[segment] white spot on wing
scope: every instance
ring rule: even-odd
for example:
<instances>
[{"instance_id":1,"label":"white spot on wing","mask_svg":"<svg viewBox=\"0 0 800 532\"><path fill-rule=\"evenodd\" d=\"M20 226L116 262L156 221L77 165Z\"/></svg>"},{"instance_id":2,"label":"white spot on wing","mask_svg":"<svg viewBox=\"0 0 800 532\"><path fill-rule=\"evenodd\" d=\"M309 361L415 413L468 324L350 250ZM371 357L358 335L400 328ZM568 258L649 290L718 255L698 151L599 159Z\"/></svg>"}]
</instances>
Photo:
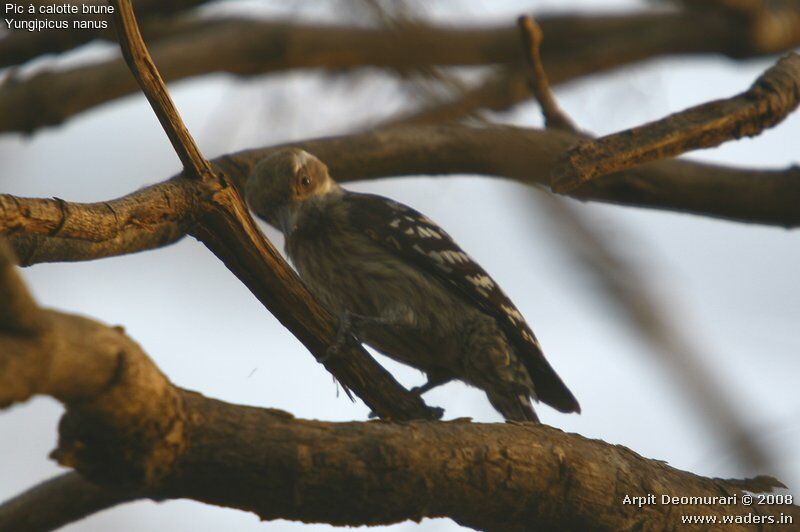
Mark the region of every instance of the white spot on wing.
<instances>
[{"instance_id":1,"label":"white spot on wing","mask_svg":"<svg viewBox=\"0 0 800 532\"><path fill-rule=\"evenodd\" d=\"M491 278L486 275L480 274L474 275L468 275L467 280L477 288L486 290L494 288L494 283Z\"/></svg>"},{"instance_id":2,"label":"white spot on wing","mask_svg":"<svg viewBox=\"0 0 800 532\"><path fill-rule=\"evenodd\" d=\"M420 237L425 238L430 238L441 239L442 237L436 230L422 226L417 226L417 231Z\"/></svg>"},{"instance_id":3,"label":"white spot on wing","mask_svg":"<svg viewBox=\"0 0 800 532\"><path fill-rule=\"evenodd\" d=\"M501 304L501 309L505 312L511 323L515 325L519 322L524 322L524 319L518 310L505 304Z\"/></svg>"}]
</instances>

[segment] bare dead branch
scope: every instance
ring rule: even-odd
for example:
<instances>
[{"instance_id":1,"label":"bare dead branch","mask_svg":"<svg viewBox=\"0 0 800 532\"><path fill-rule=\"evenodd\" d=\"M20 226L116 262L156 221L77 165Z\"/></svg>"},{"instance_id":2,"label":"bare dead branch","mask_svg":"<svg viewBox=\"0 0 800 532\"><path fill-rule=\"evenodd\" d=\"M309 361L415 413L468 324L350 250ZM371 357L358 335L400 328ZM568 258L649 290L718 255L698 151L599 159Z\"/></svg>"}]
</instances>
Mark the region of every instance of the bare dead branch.
<instances>
[{"instance_id":1,"label":"bare dead branch","mask_svg":"<svg viewBox=\"0 0 800 532\"><path fill-rule=\"evenodd\" d=\"M129 490L122 490L109 486L100 486L87 481L74 471L54 477L35 486L0 505L0 530L19 532L39 532L53 530L119 504L141 498L141 495L135 495Z\"/></svg>"},{"instance_id":2,"label":"bare dead branch","mask_svg":"<svg viewBox=\"0 0 800 532\"><path fill-rule=\"evenodd\" d=\"M154 186L148 187L116 200L88 204L67 202L59 199L21 198L4 194L0 196L0 233L7 235L23 266L44 262L89 260L156 248L175 242L184 236L192 222L200 193L199 188L186 180L175 178Z\"/></svg>"},{"instance_id":3,"label":"bare dead branch","mask_svg":"<svg viewBox=\"0 0 800 532\"><path fill-rule=\"evenodd\" d=\"M718 146L727 141L760 134L763 130L778 124L800 104L800 55L790 53L761 75L748 90L732 98L706 103L669 116L663 119L594 140L583 141L564 155L564 161L553 170L551 188L557 192L565 192L605 175L648 162L678 155L691 150Z\"/></svg>"},{"instance_id":4,"label":"bare dead branch","mask_svg":"<svg viewBox=\"0 0 800 532\"><path fill-rule=\"evenodd\" d=\"M38 336L20 339L0 334L0 405L23 401L36 393L50 394L64 402L67 410L59 426L59 441L53 457L102 489L96 489L72 476L60 477L0 506L0 530L8 523L21 524L15 531L48 529L132 498L185 498L253 512L265 519L286 519L354 526L384 524L425 517L448 517L463 525L486 530L579 530L662 529L679 526L681 514L668 505L623 504L625 495L644 496L650 493L738 497L743 490L762 492L782 485L766 476L749 481L712 480L674 469L660 461L645 459L626 448L528 423L480 424L462 420L444 423L335 423L299 420L284 412L229 404L173 386L135 342L121 331L84 318L47 310L49 327ZM680 507L687 513L722 516L777 513L774 508L705 503ZM47 497L54 499L39 520L28 521L21 514ZM800 507L782 505L779 511L800 520Z\"/></svg>"},{"instance_id":5,"label":"bare dead branch","mask_svg":"<svg viewBox=\"0 0 800 532\"><path fill-rule=\"evenodd\" d=\"M677 376L680 383L687 384L698 408L712 426L717 426L745 464L757 470L774 470L774 463L769 453L726 400L727 395L701 362L702 357L693 346L683 329L673 326L653 293L634 265L616 251L582 214L554 195L540 195L539 202L553 218L555 228L569 237L560 241L598 278L606 294L624 313L635 332L640 335L663 356L659 357ZM542 35L535 22L528 17L520 17L520 26L528 37L523 43L530 51L529 58L531 91L540 104L548 127L564 129L586 137L561 110L552 93L538 55L538 50Z\"/></svg>"},{"instance_id":6,"label":"bare dead branch","mask_svg":"<svg viewBox=\"0 0 800 532\"><path fill-rule=\"evenodd\" d=\"M541 29L531 16L521 16L518 20L518 25L520 29L528 65L528 78L530 90L541 106L547 128L553 128L578 133L577 128L570 118L561 110L550 89L546 73L541 61L540 48L543 36Z\"/></svg>"},{"instance_id":7,"label":"bare dead branch","mask_svg":"<svg viewBox=\"0 0 800 532\"><path fill-rule=\"evenodd\" d=\"M599 281L606 295L623 311L634 331L641 336L653 347L660 358L682 384L688 384L689 393L695 398L694 403L710 424L718 427L745 464L755 469L774 471L775 465L769 453L726 399L727 395L716 379L701 362L703 357L695 348L683 329L674 326L645 280L639 274L639 269L615 250L614 246L603 237L581 213L553 195L541 195L539 202L551 216L558 231L569 237L560 240ZM587 137L579 131L572 121L559 107L549 87L545 73L538 56L542 35L535 22L529 17L520 17L520 23L526 48L529 52L529 76L531 91L539 102L548 128L562 129Z\"/></svg>"},{"instance_id":8,"label":"bare dead branch","mask_svg":"<svg viewBox=\"0 0 800 532\"><path fill-rule=\"evenodd\" d=\"M186 228L176 223L165 223L144 231L137 226L118 233L115 237L99 242L77 239L71 239L33 234L18 234L10 240L22 266L52 262L70 262L87 261L133 253L163 247L176 242L186 236Z\"/></svg>"},{"instance_id":9,"label":"bare dead branch","mask_svg":"<svg viewBox=\"0 0 800 532\"><path fill-rule=\"evenodd\" d=\"M12 332L26 334L33 334L41 325L41 316L35 302L15 270L16 259L5 238L0 237L0 331Z\"/></svg>"},{"instance_id":10,"label":"bare dead branch","mask_svg":"<svg viewBox=\"0 0 800 532\"><path fill-rule=\"evenodd\" d=\"M460 125L395 128L307 141L295 144L324 160L338 181L355 181L396 176L477 174L512 179L527 185L548 187L548 177L557 162L557 156L582 138L564 132L495 126L477 128ZM178 240L199 214L191 202L201 202L197 190L187 186L189 181L175 178L117 200L93 204L84 204L0 195L0 234L7 234L25 266L41 262L88 260L160 247ZM766 224L793 228L800 225L800 168L792 167L781 171L738 168L680 160L668 160L633 168L588 184L571 193L573 198L698 214L742 222ZM241 188L255 163L283 145L232 153L212 161L216 167ZM62 224L64 211L68 213L67 222ZM19 220L21 214L31 220Z\"/></svg>"},{"instance_id":11,"label":"bare dead branch","mask_svg":"<svg viewBox=\"0 0 800 532\"><path fill-rule=\"evenodd\" d=\"M193 187L184 183L177 177L157 185L145 188L113 201L90 203L72 203L59 199L27 199L4 194L0 194L0 226L5 234L23 233L100 243L115 239L134 229L144 232L153 232L163 225L186 225L200 194L199 187Z\"/></svg>"},{"instance_id":12,"label":"bare dead branch","mask_svg":"<svg viewBox=\"0 0 800 532\"><path fill-rule=\"evenodd\" d=\"M247 20L220 20L212 24L198 22L197 32L184 27L180 33L158 41L151 52L167 82L220 71L245 76L299 68L339 69L372 66L396 69L421 65L506 65L514 68L510 78L502 77L457 102L446 102L446 108L426 111L427 118L405 116L401 121L406 124L429 120L456 119L480 106L503 110L527 97L516 27L506 27L461 29L419 26L388 31L359 28L301 25ZM539 21L549 40L542 57L552 83L559 83L580 76L663 55L721 53L737 57L749 57L773 51L743 45L741 17L706 10L609 16L570 15L543 17ZM113 60L59 72L43 72L24 80L10 80L0 88L0 131L30 132L47 125L55 125L87 109L136 91L136 85L127 74L123 60ZM800 39L786 39L784 51L800 43Z\"/></svg>"},{"instance_id":13,"label":"bare dead branch","mask_svg":"<svg viewBox=\"0 0 800 532\"><path fill-rule=\"evenodd\" d=\"M351 389L381 417L403 420L419 418L429 419L441 416L441 411L427 407L419 395L408 392L360 346L352 346L333 357L327 357L327 349L336 342L337 323L331 314L316 301L297 276L258 228L232 182L222 173L216 171L202 155L182 121L150 56L140 34L129 0L110 0L116 7L115 18L124 55L184 165L184 175L192 179L176 178L179 183L195 183L201 190L202 199L195 210L196 222L190 229L191 234L206 245L251 291L311 352L342 384L349 396Z\"/></svg>"},{"instance_id":14,"label":"bare dead branch","mask_svg":"<svg viewBox=\"0 0 800 532\"><path fill-rule=\"evenodd\" d=\"M160 122L183 165L185 176L203 181L215 175L210 164L203 156L183 122L145 45L135 18L130 0L109 0L109 3L116 7L114 16L119 34L119 43L124 57Z\"/></svg>"}]
</instances>

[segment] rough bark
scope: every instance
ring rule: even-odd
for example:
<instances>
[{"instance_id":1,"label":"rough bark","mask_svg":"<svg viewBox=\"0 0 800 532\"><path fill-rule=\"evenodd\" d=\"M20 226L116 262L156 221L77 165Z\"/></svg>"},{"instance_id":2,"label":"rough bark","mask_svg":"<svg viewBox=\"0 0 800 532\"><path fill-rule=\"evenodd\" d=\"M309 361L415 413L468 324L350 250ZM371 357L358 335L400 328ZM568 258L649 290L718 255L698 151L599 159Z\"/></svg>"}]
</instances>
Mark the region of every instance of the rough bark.
<instances>
[{"instance_id":1,"label":"rough bark","mask_svg":"<svg viewBox=\"0 0 800 532\"><path fill-rule=\"evenodd\" d=\"M316 155L326 162L335 178L343 182L398 176L477 174L511 179L527 185L549 186L549 176L558 161L558 156L583 138L564 132L495 126L479 128L457 125L387 129L337 137L310 140L294 144ZM44 262L87 260L156 248L178 241L195 215L192 205L194 191L176 191L177 177L115 201L83 204L0 195L0 233L9 235L23 266ZM569 193L572 198L706 215L741 222L765 224L793 228L800 225L800 167L781 170L744 169L679 160L670 160L648 164L613 174ZM240 187L256 162L281 146L274 146L235 153L218 158L213 163ZM142 203L128 205L129 198L140 198Z\"/></svg>"},{"instance_id":2,"label":"rough bark","mask_svg":"<svg viewBox=\"0 0 800 532\"><path fill-rule=\"evenodd\" d=\"M511 77L501 76L459 99L399 120L404 123L455 119L478 107L506 108L528 97L516 27L453 28L420 26L391 30L306 25L246 20L221 20L214 23L198 22L196 32L184 26L178 33L157 41L151 50L167 82L215 72L247 76L298 68L342 69L369 66L397 69L425 64L434 65L513 65ZM791 48L800 42L797 28L775 25L775 37L769 46L741 37L751 25L749 18L712 10L687 10L675 13L651 13L611 16L560 15L538 19L549 40L542 57L552 82L556 83L637 61L670 54L697 54L720 53L735 57L749 57ZM30 132L48 125L55 125L85 110L136 91L136 85L127 73L124 62L118 59L59 72L42 72L24 80L9 79L0 89L0 131Z\"/></svg>"},{"instance_id":3,"label":"rough bark","mask_svg":"<svg viewBox=\"0 0 800 532\"><path fill-rule=\"evenodd\" d=\"M781 484L765 476L747 482L703 478L642 457L626 448L532 424L480 424L467 421L395 423L377 422L331 423L296 419L286 412L230 404L175 387L121 329L56 311L43 311L42 327L36 336L0 333L0 405L8 406L39 394L53 395L67 407L59 428L59 443L52 455L61 464L75 469L99 490L71 475L48 482L0 506L0 530L48 530L135 497L185 498L253 512L265 519L286 519L342 525L374 525L432 517L448 517L461 524L481 530L661 530L679 527L681 514L717 515L786 514L800 520L800 507L788 505L774 507L709 504L685 506L623 504L624 497L649 495L740 496L743 489L760 493ZM50 507L32 520L21 514L41 504ZM730 526L729 530L748 530L748 526Z\"/></svg>"},{"instance_id":4,"label":"rough bark","mask_svg":"<svg viewBox=\"0 0 800 532\"><path fill-rule=\"evenodd\" d=\"M200 199L193 212L194 222L188 231L220 258L282 324L288 328L341 383L349 396L352 389L378 416L401 420L435 418L441 416L441 410L428 408L418 394L408 392L355 341L332 356L327 351L336 341L338 325L337 320L319 304L282 257L256 226L244 202L227 176L216 169L205 159L185 126L143 41L129 0L111 0L116 9L115 19L124 56L184 166L183 174L174 180L178 186L194 190Z\"/></svg>"}]
</instances>

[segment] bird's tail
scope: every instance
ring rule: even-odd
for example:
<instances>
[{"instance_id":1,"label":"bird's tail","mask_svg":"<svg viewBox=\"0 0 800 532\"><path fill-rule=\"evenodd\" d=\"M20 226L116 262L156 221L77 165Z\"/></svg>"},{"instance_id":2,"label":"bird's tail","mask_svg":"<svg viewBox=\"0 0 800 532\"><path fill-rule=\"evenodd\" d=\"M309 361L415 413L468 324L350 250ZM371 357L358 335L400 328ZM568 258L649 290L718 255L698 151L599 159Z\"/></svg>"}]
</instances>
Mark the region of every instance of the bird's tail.
<instances>
[{"instance_id":1,"label":"bird's tail","mask_svg":"<svg viewBox=\"0 0 800 532\"><path fill-rule=\"evenodd\" d=\"M487 397L494 408L508 421L525 421L539 423L539 420L531 404L530 398L524 394L517 394L510 392L491 392L487 391Z\"/></svg>"}]
</instances>

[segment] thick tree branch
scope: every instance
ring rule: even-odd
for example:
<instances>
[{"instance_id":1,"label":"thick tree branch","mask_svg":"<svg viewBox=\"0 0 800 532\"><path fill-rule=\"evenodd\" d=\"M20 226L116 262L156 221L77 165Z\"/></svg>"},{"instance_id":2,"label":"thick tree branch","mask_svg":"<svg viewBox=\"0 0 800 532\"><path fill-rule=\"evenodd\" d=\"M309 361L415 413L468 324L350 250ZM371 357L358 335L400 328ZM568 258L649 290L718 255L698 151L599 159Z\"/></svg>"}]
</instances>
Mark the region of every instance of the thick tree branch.
<instances>
[{"instance_id":1,"label":"thick tree branch","mask_svg":"<svg viewBox=\"0 0 800 532\"><path fill-rule=\"evenodd\" d=\"M670 115L663 119L607 136L582 142L564 155L564 162L553 170L552 190L559 192L566 192L599 177L651 161L675 156L690 150L717 146L727 141L760 134L763 130L778 124L800 104L800 55L790 53L761 75L748 90L732 98L710 102Z\"/></svg>"},{"instance_id":2,"label":"thick tree branch","mask_svg":"<svg viewBox=\"0 0 800 532\"><path fill-rule=\"evenodd\" d=\"M201 192L199 188L188 185L178 177L162 183L145 188L113 201L90 203L72 203L59 199L27 199L4 194L0 195L0 225L3 233L12 234L18 233L43 235L68 239L79 239L89 242L100 243L117 238L133 229L153 233L160 225L185 224L195 208Z\"/></svg>"},{"instance_id":3,"label":"thick tree branch","mask_svg":"<svg viewBox=\"0 0 800 532\"><path fill-rule=\"evenodd\" d=\"M342 383L349 396L352 389L380 417L404 420L417 418L430 419L441 415L440 410L428 408L418 394L409 393L359 345L353 345L332 357L327 356L328 348L336 342L337 322L327 310L319 305L294 272L259 230L235 187L225 174L214 169L202 155L182 121L142 40L129 0L110 0L116 7L115 17L124 55L184 165L183 177L175 178L180 187L198 188L202 197L194 212L196 222L189 231L208 247L251 291L311 352Z\"/></svg>"},{"instance_id":4,"label":"thick tree branch","mask_svg":"<svg viewBox=\"0 0 800 532\"><path fill-rule=\"evenodd\" d=\"M299 142L295 145L315 154L328 165L334 177L341 181L355 181L382 177L416 175L477 174L509 178L525 184L549 186L549 175L557 162L558 156L582 138L569 133L499 126L474 128L466 126L451 125L401 128ZM630 169L586 185L570 194L574 198L700 214L745 222L795 227L800 223L800 212L796 207L800 198L800 168L794 167L784 170L741 169L679 160L669 160ZM219 158L215 161L241 185L255 163L276 148L272 147L245 151Z\"/></svg>"},{"instance_id":5,"label":"thick tree branch","mask_svg":"<svg viewBox=\"0 0 800 532\"><path fill-rule=\"evenodd\" d=\"M0 233L8 235L22 266L43 262L87 260L156 248L176 241L184 236L192 223L201 193L199 187L183 179L175 178L157 185L148 187L116 200L88 204L67 202L63 200L20 198L8 195L0 195Z\"/></svg>"},{"instance_id":6,"label":"thick tree branch","mask_svg":"<svg viewBox=\"0 0 800 532\"><path fill-rule=\"evenodd\" d=\"M528 185L547 186L558 156L583 138L565 132L494 126L478 128L458 125L386 129L337 137L310 140L295 144L321 158L339 181L355 181L396 176L474 174L508 178ZM64 203L68 221L63 223L64 211L58 201L0 195L0 234L8 234L24 265L54 261L87 260L160 247L175 242L198 215L191 203L201 201L187 180L173 179L117 200L93 204ZM570 196L579 199L691 213L743 222L774 225L792 228L800 225L800 167L781 170L744 169L680 160L670 160L650 164L620 172L577 189ZM214 160L214 165L241 187L256 162L282 146L273 146L230 154Z\"/></svg>"},{"instance_id":7,"label":"thick tree branch","mask_svg":"<svg viewBox=\"0 0 800 532\"><path fill-rule=\"evenodd\" d=\"M505 109L527 97L517 30L514 26L464 29L420 26L389 31L347 27L316 26L246 20L222 20L212 24L198 20L197 32L184 27L180 33L158 42L151 51L167 82L214 72L251 75L298 68L336 69L373 66L395 69L421 65L479 65L498 64L514 66L512 77L497 80L456 102L449 102L441 109L430 109L421 116L403 118L404 123L458 118L478 106ZM553 84L625 64L668 54L722 53L735 57L747 57L776 51L759 47L740 38L748 21L739 16L707 10L674 12L612 16L567 15L540 18L549 43L543 59ZM10 80L0 88L0 131L31 132L43 126L58 124L77 113L137 90L120 59L58 72L43 72L25 80ZM781 51L800 44L800 36L782 28L787 36Z\"/></svg>"},{"instance_id":8,"label":"thick tree branch","mask_svg":"<svg viewBox=\"0 0 800 532\"><path fill-rule=\"evenodd\" d=\"M674 507L667 505L638 506L623 503L625 495L740 496L743 489L760 492L781 484L765 476L748 482L704 478L674 469L660 461L648 460L624 448L531 424L477 424L462 420L444 423L333 423L299 420L284 412L229 404L174 387L134 341L121 331L84 318L47 310L49 326L34 337L0 336L0 404L7 406L44 392L64 402L67 410L59 426L59 444L51 456L103 489L96 489L70 476L51 481L0 506L0 530L14 524L17 532L55 527L95 511L138 497L185 498L253 512L265 519L287 519L343 525L375 525L425 517L448 517L463 525L486 530L618 530L625 529L660 530L679 527L681 513L710 515L785 514L800 520L800 508L708 504ZM26 520L21 514L47 497L54 504L36 520ZM77 493L63 493L66 486Z\"/></svg>"}]
</instances>

